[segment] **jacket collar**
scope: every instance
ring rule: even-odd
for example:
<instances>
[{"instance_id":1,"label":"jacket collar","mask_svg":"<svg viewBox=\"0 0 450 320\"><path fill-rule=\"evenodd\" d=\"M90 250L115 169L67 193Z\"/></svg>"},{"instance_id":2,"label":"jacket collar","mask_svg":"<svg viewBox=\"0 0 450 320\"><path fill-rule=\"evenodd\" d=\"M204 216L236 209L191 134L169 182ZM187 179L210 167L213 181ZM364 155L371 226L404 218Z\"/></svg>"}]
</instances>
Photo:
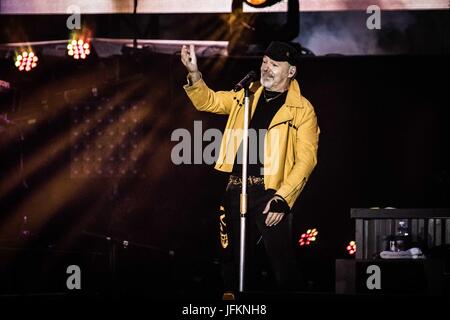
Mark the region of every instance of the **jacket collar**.
<instances>
[{"instance_id":1,"label":"jacket collar","mask_svg":"<svg viewBox=\"0 0 450 320\"><path fill-rule=\"evenodd\" d=\"M290 85L286 99L285 105L286 105L290 107L302 107L301 95L301 91L298 82L294 79L295 80L291 81Z\"/></svg>"},{"instance_id":2,"label":"jacket collar","mask_svg":"<svg viewBox=\"0 0 450 320\"><path fill-rule=\"evenodd\" d=\"M301 96L301 91L298 83L297 80L293 79L290 84L290 86L288 90L288 93L286 98L285 105L291 107L302 107ZM259 81L253 83L252 84L249 89L250 89L250 93L255 95L256 99L257 98L262 94L263 87Z\"/></svg>"}]
</instances>

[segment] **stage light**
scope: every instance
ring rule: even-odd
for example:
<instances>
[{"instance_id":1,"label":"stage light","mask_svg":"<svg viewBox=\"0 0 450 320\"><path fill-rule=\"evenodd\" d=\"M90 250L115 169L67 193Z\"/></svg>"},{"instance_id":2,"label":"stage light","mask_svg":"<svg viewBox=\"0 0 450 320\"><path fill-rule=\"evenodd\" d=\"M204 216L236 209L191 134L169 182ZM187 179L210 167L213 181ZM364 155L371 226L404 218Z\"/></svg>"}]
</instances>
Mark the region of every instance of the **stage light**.
<instances>
[{"instance_id":1,"label":"stage light","mask_svg":"<svg viewBox=\"0 0 450 320\"><path fill-rule=\"evenodd\" d=\"M347 252L351 255L355 254L356 250L356 242L354 241L350 241L348 246L346 248Z\"/></svg>"},{"instance_id":2,"label":"stage light","mask_svg":"<svg viewBox=\"0 0 450 320\"><path fill-rule=\"evenodd\" d=\"M302 234L298 242L300 246L305 246L309 245L317 240L318 232L316 228L312 228L314 229L308 229L307 232Z\"/></svg>"},{"instance_id":3,"label":"stage light","mask_svg":"<svg viewBox=\"0 0 450 320\"><path fill-rule=\"evenodd\" d=\"M265 0L246 0L247 3L251 5L260 5L265 3L267 1Z\"/></svg>"},{"instance_id":4,"label":"stage light","mask_svg":"<svg viewBox=\"0 0 450 320\"><path fill-rule=\"evenodd\" d=\"M271 6L278 2L280 2L280 0L245 0L245 3L253 7L257 8L261 8Z\"/></svg>"},{"instance_id":5,"label":"stage light","mask_svg":"<svg viewBox=\"0 0 450 320\"><path fill-rule=\"evenodd\" d=\"M84 59L90 54L91 50L91 48L89 42L86 42L82 39L72 39L67 46L67 51L68 55L73 57L73 58L77 60L80 59Z\"/></svg>"},{"instance_id":6,"label":"stage light","mask_svg":"<svg viewBox=\"0 0 450 320\"><path fill-rule=\"evenodd\" d=\"M20 71L29 71L37 66L38 58L34 52L32 51L22 51L22 53L17 55L15 61L15 65L19 70Z\"/></svg>"}]
</instances>

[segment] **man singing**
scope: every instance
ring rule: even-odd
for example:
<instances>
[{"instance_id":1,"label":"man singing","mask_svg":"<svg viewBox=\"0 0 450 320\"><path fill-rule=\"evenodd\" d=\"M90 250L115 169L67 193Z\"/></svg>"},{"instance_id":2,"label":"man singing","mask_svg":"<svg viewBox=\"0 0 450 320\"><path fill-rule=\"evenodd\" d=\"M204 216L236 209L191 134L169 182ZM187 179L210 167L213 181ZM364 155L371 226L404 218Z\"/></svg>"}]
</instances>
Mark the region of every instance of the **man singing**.
<instances>
[{"instance_id":1,"label":"man singing","mask_svg":"<svg viewBox=\"0 0 450 320\"><path fill-rule=\"evenodd\" d=\"M256 245L262 240L268 258L274 273L277 285L280 290L293 290L298 282L299 274L295 261L291 231L292 217L290 210L299 196L317 162L317 156L319 129L313 106L301 93L298 83L295 79L299 55L296 49L288 43L273 41L265 51L260 69L260 81L253 83L250 88L250 99L251 119L249 125L249 138L251 130L262 136L257 139L249 139L249 156L247 190L248 195L246 245L246 288L250 289L255 288L253 264L255 259ZM181 60L188 72L188 84L183 87L197 110L229 115L215 168L221 171L231 173L224 197L220 219L221 244L224 252L223 271L225 290L233 292L238 288L240 221L240 198L242 183L242 134L244 123L244 89L236 92L230 91L213 91L206 85L198 68L194 45L181 47Z\"/></svg>"}]
</instances>

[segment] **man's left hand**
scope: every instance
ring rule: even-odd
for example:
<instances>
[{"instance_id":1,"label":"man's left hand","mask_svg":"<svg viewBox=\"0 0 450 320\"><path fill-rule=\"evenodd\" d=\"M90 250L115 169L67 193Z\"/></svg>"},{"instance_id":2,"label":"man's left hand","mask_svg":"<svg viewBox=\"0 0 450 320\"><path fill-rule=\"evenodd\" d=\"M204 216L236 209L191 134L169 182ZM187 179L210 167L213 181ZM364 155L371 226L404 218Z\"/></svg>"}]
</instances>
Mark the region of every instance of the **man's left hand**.
<instances>
[{"instance_id":1,"label":"man's left hand","mask_svg":"<svg viewBox=\"0 0 450 320\"><path fill-rule=\"evenodd\" d=\"M267 217L265 221L266 226L272 226L276 225L281 221L284 216L284 212L269 212L272 201L283 201L285 200L278 196L274 196L271 200L269 200L263 212L263 214L267 214Z\"/></svg>"}]
</instances>

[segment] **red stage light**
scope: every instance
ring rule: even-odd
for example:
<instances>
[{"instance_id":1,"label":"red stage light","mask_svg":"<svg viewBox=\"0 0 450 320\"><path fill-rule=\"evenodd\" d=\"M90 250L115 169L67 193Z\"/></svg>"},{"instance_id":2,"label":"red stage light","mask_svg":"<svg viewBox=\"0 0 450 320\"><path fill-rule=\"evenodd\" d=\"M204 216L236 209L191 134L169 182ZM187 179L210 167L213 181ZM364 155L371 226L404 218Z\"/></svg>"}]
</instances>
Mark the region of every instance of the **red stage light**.
<instances>
[{"instance_id":1,"label":"red stage light","mask_svg":"<svg viewBox=\"0 0 450 320\"><path fill-rule=\"evenodd\" d=\"M312 228L314 229L308 229L307 232L302 234L298 242L300 246L310 245L311 243L316 241L317 239L318 232L316 228Z\"/></svg>"},{"instance_id":2,"label":"red stage light","mask_svg":"<svg viewBox=\"0 0 450 320\"><path fill-rule=\"evenodd\" d=\"M354 241L350 241L348 246L346 248L347 252L351 255L355 254L356 250L356 242Z\"/></svg>"},{"instance_id":3,"label":"red stage light","mask_svg":"<svg viewBox=\"0 0 450 320\"><path fill-rule=\"evenodd\" d=\"M75 60L81 59L85 59L90 53L90 44L82 39L77 40L73 39L74 40L71 40L67 46L67 51L69 56L72 56Z\"/></svg>"},{"instance_id":4,"label":"red stage light","mask_svg":"<svg viewBox=\"0 0 450 320\"><path fill-rule=\"evenodd\" d=\"M15 61L15 65L19 70L20 71L29 71L37 66L38 57L37 57L33 51L23 51L22 53L17 55Z\"/></svg>"}]
</instances>

